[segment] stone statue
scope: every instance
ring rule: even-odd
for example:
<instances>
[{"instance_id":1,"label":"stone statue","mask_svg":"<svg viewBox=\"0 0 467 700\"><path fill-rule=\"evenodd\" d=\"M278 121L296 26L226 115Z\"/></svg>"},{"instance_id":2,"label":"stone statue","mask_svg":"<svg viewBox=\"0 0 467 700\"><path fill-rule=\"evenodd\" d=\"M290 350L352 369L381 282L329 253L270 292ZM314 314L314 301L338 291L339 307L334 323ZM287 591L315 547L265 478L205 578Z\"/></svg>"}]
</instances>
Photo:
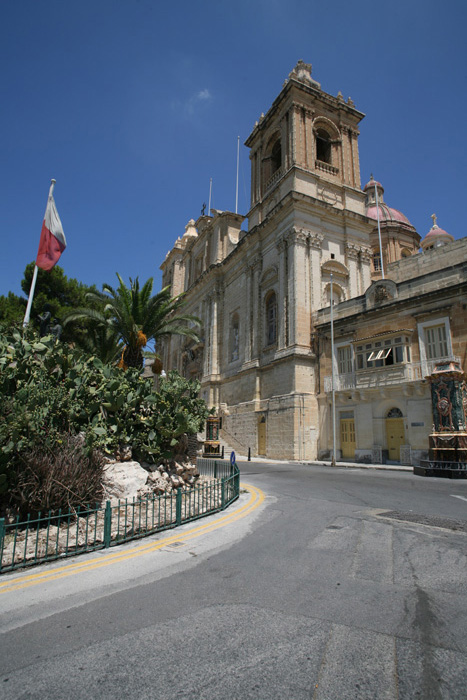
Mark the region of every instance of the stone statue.
<instances>
[{"instance_id":1,"label":"stone statue","mask_svg":"<svg viewBox=\"0 0 467 700\"><path fill-rule=\"evenodd\" d=\"M51 318L50 307L47 303L44 307L43 313L38 316L40 323L40 337L50 334L50 326Z\"/></svg>"},{"instance_id":2,"label":"stone statue","mask_svg":"<svg viewBox=\"0 0 467 700\"><path fill-rule=\"evenodd\" d=\"M58 319L54 319L53 325L50 328L50 333L54 336L57 341L61 339L60 338L62 331L62 327L60 324Z\"/></svg>"}]
</instances>

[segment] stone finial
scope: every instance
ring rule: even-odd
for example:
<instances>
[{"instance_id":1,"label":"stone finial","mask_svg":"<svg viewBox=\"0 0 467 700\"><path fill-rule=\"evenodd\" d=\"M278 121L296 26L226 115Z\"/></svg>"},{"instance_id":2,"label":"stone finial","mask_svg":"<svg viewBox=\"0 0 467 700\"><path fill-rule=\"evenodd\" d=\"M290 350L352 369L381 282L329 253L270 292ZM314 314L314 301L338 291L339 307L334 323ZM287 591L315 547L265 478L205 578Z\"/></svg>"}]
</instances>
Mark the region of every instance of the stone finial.
<instances>
[{"instance_id":1,"label":"stone finial","mask_svg":"<svg viewBox=\"0 0 467 700\"><path fill-rule=\"evenodd\" d=\"M350 106L354 106L354 103L351 97L349 95L347 102L348 105Z\"/></svg>"},{"instance_id":2,"label":"stone finial","mask_svg":"<svg viewBox=\"0 0 467 700\"><path fill-rule=\"evenodd\" d=\"M339 89L338 95L337 93L337 98L338 100L343 102L344 100L344 98L342 93Z\"/></svg>"},{"instance_id":3,"label":"stone finial","mask_svg":"<svg viewBox=\"0 0 467 700\"><path fill-rule=\"evenodd\" d=\"M437 227L437 218L436 214L432 214L431 217L433 221L433 228Z\"/></svg>"},{"instance_id":4,"label":"stone finial","mask_svg":"<svg viewBox=\"0 0 467 700\"><path fill-rule=\"evenodd\" d=\"M190 219L185 228L185 229L184 237L195 237L198 235L195 227L195 223L194 219Z\"/></svg>"},{"instance_id":5,"label":"stone finial","mask_svg":"<svg viewBox=\"0 0 467 700\"><path fill-rule=\"evenodd\" d=\"M307 63L300 59L289 75L289 79L293 79L299 82L301 82L314 87L321 88L320 84L311 77L312 65Z\"/></svg>"}]
</instances>

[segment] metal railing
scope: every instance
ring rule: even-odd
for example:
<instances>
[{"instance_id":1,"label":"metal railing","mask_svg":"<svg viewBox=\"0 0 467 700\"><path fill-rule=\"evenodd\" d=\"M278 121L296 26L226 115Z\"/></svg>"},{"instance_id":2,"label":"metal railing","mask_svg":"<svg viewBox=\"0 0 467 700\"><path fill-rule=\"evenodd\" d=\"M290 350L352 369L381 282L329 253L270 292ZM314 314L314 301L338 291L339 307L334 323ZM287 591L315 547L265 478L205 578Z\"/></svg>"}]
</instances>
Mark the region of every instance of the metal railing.
<instances>
[{"instance_id":1,"label":"metal railing","mask_svg":"<svg viewBox=\"0 0 467 700\"><path fill-rule=\"evenodd\" d=\"M26 520L7 523L4 518L0 519L0 574L17 569L114 546L180 525L225 509L239 497L240 473L237 465L215 460L199 460L198 470L204 475L212 477L213 481L186 489L178 489L169 495L150 495L139 498L120 500L114 505L108 500L103 507L79 509L73 512L38 515L37 519L28 516Z\"/></svg>"}]
</instances>

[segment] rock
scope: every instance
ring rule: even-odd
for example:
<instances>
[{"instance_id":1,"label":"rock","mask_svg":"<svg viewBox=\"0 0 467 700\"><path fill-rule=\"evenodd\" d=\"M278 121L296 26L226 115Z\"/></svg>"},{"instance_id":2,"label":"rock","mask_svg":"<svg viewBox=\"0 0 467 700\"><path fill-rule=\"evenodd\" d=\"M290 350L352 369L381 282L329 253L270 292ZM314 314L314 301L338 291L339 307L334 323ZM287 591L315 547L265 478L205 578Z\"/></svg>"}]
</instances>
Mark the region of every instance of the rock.
<instances>
[{"instance_id":1,"label":"rock","mask_svg":"<svg viewBox=\"0 0 467 700\"><path fill-rule=\"evenodd\" d=\"M132 460L132 448L129 444L124 446L120 447L119 452L120 461L124 462Z\"/></svg>"},{"instance_id":2,"label":"rock","mask_svg":"<svg viewBox=\"0 0 467 700\"><path fill-rule=\"evenodd\" d=\"M135 497L140 489L145 485L148 479L148 472L140 466L139 462L133 461L128 461L124 462L116 462L108 465L104 470L104 485L106 498L120 498L122 499Z\"/></svg>"},{"instance_id":3,"label":"rock","mask_svg":"<svg viewBox=\"0 0 467 700\"><path fill-rule=\"evenodd\" d=\"M158 470L158 466L155 464L142 463L142 466L148 471L152 473L156 472Z\"/></svg>"},{"instance_id":4,"label":"rock","mask_svg":"<svg viewBox=\"0 0 467 700\"><path fill-rule=\"evenodd\" d=\"M171 484L173 488L177 488L182 485L184 484L183 479L177 475L173 473L170 477Z\"/></svg>"}]
</instances>

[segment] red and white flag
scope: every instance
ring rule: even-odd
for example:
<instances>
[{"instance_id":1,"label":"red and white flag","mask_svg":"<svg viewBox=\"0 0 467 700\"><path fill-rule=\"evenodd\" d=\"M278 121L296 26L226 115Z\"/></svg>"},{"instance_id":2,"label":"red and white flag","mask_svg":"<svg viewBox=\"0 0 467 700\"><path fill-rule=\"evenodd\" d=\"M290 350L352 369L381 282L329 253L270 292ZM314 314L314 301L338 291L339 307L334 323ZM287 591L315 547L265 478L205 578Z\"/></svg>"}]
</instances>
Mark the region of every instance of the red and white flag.
<instances>
[{"instance_id":1,"label":"red and white flag","mask_svg":"<svg viewBox=\"0 0 467 700\"><path fill-rule=\"evenodd\" d=\"M51 270L55 266L66 247L66 241L61 222L54 201L53 195L50 192L49 196L42 228L38 252L36 262L37 267L47 271Z\"/></svg>"}]
</instances>

